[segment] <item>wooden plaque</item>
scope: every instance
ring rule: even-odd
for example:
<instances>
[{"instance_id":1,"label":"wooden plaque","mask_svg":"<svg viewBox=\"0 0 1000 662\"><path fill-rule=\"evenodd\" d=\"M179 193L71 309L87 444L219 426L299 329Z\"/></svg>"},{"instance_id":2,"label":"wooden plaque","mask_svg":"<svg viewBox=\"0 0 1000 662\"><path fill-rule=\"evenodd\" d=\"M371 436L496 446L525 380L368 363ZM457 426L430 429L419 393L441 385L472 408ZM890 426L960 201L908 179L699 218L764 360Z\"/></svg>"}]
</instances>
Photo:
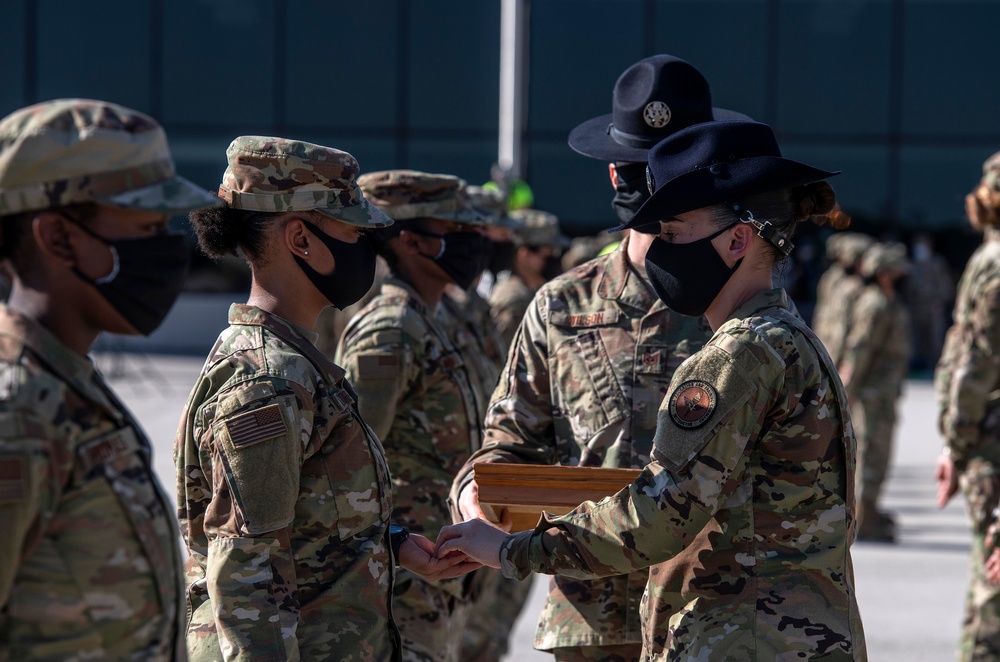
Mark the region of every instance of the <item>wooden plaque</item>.
<instances>
[{"instance_id":1,"label":"wooden plaque","mask_svg":"<svg viewBox=\"0 0 1000 662\"><path fill-rule=\"evenodd\" d=\"M585 501L596 501L614 494L634 482L641 470L612 468L493 463L476 463L475 468L475 480L478 485L480 504L490 521L499 521L504 509L511 514L513 521L512 532L533 529L543 511L559 515L566 514Z\"/></svg>"}]
</instances>

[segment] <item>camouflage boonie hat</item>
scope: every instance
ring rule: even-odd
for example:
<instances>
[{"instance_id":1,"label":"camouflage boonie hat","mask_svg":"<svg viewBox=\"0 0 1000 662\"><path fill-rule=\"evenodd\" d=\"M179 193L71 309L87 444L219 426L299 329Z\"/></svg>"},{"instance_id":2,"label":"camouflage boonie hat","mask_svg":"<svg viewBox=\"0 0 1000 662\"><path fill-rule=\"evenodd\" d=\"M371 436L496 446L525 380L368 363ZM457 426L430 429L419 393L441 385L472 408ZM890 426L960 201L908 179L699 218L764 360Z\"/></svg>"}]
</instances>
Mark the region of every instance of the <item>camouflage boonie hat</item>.
<instances>
[{"instance_id":1,"label":"camouflage boonie hat","mask_svg":"<svg viewBox=\"0 0 1000 662\"><path fill-rule=\"evenodd\" d=\"M570 240L561 233L558 218L550 213L535 209L519 209L509 212L512 217L523 222L525 226L515 232L517 242L522 245L535 246L553 246L566 249L570 244Z\"/></svg>"},{"instance_id":2,"label":"camouflage boonie hat","mask_svg":"<svg viewBox=\"0 0 1000 662\"><path fill-rule=\"evenodd\" d=\"M860 272L862 276L871 277L882 271L895 270L906 272L910 271L910 264L907 258L907 250L903 244L893 242L873 245L865 252L860 265Z\"/></svg>"},{"instance_id":3,"label":"camouflage boonie hat","mask_svg":"<svg viewBox=\"0 0 1000 662\"><path fill-rule=\"evenodd\" d=\"M0 120L0 216L81 203L94 203L166 213L179 213L222 204L211 193L178 176L163 128L149 116L113 103L86 99L57 99L20 109Z\"/></svg>"},{"instance_id":4,"label":"camouflage boonie hat","mask_svg":"<svg viewBox=\"0 0 1000 662\"><path fill-rule=\"evenodd\" d=\"M495 188L488 188L472 185L468 185L465 190L472 206L486 218L488 224L514 229L524 227L524 221L511 217L508 213L508 206L503 194Z\"/></svg>"},{"instance_id":5,"label":"camouflage boonie hat","mask_svg":"<svg viewBox=\"0 0 1000 662\"><path fill-rule=\"evenodd\" d=\"M258 136L240 136L233 140L226 152L228 163L218 194L231 208L263 212L316 211L334 219L356 226L368 228L381 228L392 224L392 220L365 199L358 184L359 164L351 154L340 150L297 140Z\"/></svg>"},{"instance_id":6,"label":"camouflage boonie hat","mask_svg":"<svg viewBox=\"0 0 1000 662\"><path fill-rule=\"evenodd\" d=\"M486 224L489 220L472 206L466 191L467 185L465 181L455 176L443 174L433 174L410 170L390 170L367 173L361 176L358 182L366 197L383 212L395 221L423 218L435 218L476 225Z\"/></svg>"},{"instance_id":7,"label":"camouflage boonie hat","mask_svg":"<svg viewBox=\"0 0 1000 662\"><path fill-rule=\"evenodd\" d=\"M992 191L1000 193L1000 151L990 157L984 162L982 183Z\"/></svg>"}]
</instances>

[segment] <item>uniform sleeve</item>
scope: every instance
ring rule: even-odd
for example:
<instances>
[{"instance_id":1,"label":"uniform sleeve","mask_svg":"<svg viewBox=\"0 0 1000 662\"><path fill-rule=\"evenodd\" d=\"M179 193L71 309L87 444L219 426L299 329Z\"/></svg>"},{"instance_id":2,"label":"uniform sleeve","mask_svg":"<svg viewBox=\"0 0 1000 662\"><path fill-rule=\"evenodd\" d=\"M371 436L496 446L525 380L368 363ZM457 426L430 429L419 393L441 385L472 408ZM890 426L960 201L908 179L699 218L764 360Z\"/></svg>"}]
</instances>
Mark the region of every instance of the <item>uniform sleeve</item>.
<instances>
[{"instance_id":1,"label":"uniform sleeve","mask_svg":"<svg viewBox=\"0 0 1000 662\"><path fill-rule=\"evenodd\" d=\"M0 538L0 610L5 610L22 556L37 545L44 533L46 520L51 516L60 498L61 488L72 466L72 459L62 443L50 437L42 426L30 414L21 412L0 412L0 520L3 524L3 534Z\"/></svg>"},{"instance_id":2,"label":"uniform sleeve","mask_svg":"<svg viewBox=\"0 0 1000 662\"><path fill-rule=\"evenodd\" d=\"M671 393L660 408L652 461L632 485L597 503L587 502L563 517L545 516L534 531L510 536L501 551L502 570L507 577L523 578L531 571L585 578L622 574L664 561L684 550L737 488L748 465L751 439L755 438L773 394L781 391L774 369L752 370L756 360L743 354L742 361L714 343L695 355L680 367L671 384Z\"/></svg>"},{"instance_id":3,"label":"uniform sleeve","mask_svg":"<svg viewBox=\"0 0 1000 662\"><path fill-rule=\"evenodd\" d=\"M299 492L304 442L312 425L312 403L310 394L266 381L244 385L221 397L210 429L215 485L224 487L214 497L206 518L206 529L218 532L209 541L205 576L225 659L230 662L266 659L296 659L299 652L295 633L299 612L296 591L297 580L289 533Z\"/></svg>"},{"instance_id":4,"label":"uniform sleeve","mask_svg":"<svg viewBox=\"0 0 1000 662\"><path fill-rule=\"evenodd\" d=\"M414 359L413 348L402 331L395 328L381 329L369 329L360 327L343 339L338 349L335 362L344 368L348 379L358 395L358 404L362 417L372 428L380 439L385 439L392 427L399 404L412 387Z\"/></svg>"},{"instance_id":5,"label":"uniform sleeve","mask_svg":"<svg viewBox=\"0 0 1000 662\"><path fill-rule=\"evenodd\" d=\"M991 392L1000 378L1000 281L994 279L983 287L978 293L969 334L963 346L958 348L949 347L950 362L948 369L950 373L943 399L941 429L952 452L956 463L960 465L967 459L969 452L979 445L987 406Z\"/></svg>"},{"instance_id":6,"label":"uniform sleeve","mask_svg":"<svg viewBox=\"0 0 1000 662\"><path fill-rule=\"evenodd\" d=\"M555 464L559 462L553 427L547 328L537 298L530 305L516 334L505 365L487 411L483 446L474 453L459 472L454 483L452 495L454 500L463 486L472 479L471 473L476 463L508 463Z\"/></svg>"}]
</instances>

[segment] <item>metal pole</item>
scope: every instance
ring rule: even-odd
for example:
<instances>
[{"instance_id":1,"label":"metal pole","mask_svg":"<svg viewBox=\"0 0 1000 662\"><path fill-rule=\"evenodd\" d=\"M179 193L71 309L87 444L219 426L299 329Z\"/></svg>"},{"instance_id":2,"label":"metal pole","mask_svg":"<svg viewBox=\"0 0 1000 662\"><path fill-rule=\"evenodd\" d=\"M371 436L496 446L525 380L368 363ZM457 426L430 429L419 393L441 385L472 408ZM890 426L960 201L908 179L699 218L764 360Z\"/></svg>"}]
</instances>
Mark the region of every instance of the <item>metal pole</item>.
<instances>
[{"instance_id":1,"label":"metal pole","mask_svg":"<svg viewBox=\"0 0 1000 662\"><path fill-rule=\"evenodd\" d=\"M501 0L501 43L500 66L499 124L498 164L505 177L520 178L523 170L523 142L525 110L527 27L527 0Z\"/></svg>"}]
</instances>

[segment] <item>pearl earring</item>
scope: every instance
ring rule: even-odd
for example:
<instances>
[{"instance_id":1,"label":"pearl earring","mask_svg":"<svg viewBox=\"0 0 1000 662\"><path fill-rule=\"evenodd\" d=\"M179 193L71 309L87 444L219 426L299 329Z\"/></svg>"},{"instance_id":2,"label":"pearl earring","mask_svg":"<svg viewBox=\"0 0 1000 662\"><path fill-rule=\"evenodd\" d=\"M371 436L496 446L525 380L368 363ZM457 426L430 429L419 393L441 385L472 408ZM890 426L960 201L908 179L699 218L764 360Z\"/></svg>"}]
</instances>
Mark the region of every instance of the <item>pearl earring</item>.
<instances>
[{"instance_id":1,"label":"pearl earring","mask_svg":"<svg viewBox=\"0 0 1000 662\"><path fill-rule=\"evenodd\" d=\"M304 250L303 255L308 256L308 251L305 251Z\"/></svg>"}]
</instances>

